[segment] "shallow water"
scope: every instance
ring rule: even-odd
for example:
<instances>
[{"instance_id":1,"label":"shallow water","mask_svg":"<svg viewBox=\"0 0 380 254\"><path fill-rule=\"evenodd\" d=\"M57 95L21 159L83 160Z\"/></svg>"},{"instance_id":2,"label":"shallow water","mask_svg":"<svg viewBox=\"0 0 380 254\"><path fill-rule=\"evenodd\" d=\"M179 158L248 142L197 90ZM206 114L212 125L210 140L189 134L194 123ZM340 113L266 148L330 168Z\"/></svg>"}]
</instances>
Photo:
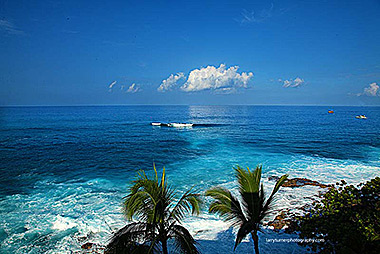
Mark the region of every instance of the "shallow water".
<instances>
[{"instance_id":1,"label":"shallow water","mask_svg":"<svg viewBox=\"0 0 380 254\"><path fill-rule=\"evenodd\" d=\"M305 177L328 184L343 179L350 183L358 183L379 175L380 169L380 107L334 107L335 114L328 114L329 107L283 106L101 106L93 107L0 107L0 157L2 161L0 168L0 251L7 253L69 253L74 250L79 250L85 235L90 242L105 243L113 231L125 224L120 210L122 198L125 194L129 183L136 175L137 169L147 169L150 173L154 162L159 169L165 166L170 184L182 191L193 185L201 192L214 185L223 185L232 189L236 188L232 167L236 165L254 167L258 164L263 164L263 178L265 187L269 192L274 183L267 180L268 176L288 173L292 177ZM184 222L200 242L203 253L232 253L234 231L215 217L204 213L198 218L189 218ZM299 207L310 202L321 189L312 185L296 189L283 188L278 194L277 209L288 207ZM289 252L300 253L306 251L295 244L265 243L266 238L284 238L296 236L280 235L268 230L260 236L262 253L279 253L286 248ZM201 125L181 129L149 126L152 121L171 122L190 122ZM252 253L252 245L246 241L238 249L239 253ZM367 120L354 119L357 114L366 114Z\"/></svg>"}]
</instances>

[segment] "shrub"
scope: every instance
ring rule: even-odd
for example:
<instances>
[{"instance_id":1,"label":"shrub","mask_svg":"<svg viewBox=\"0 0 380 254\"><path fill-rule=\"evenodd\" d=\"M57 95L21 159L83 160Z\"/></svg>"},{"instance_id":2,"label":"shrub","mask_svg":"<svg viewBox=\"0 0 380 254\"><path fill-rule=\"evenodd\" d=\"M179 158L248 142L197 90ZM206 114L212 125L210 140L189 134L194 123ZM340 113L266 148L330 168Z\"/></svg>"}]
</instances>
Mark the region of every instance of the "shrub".
<instances>
[{"instance_id":1,"label":"shrub","mask_svg":"<svg viewBox=\"0 0 380 254\"><path fill-rule=\"evenodd\" d=\"M288 230L292 232L298 232L301 239L324 239L324 241L318 242L305 242L299 244L310 246L313 252L328 253L379 253L380 249L380 178L377 177L369 181L356 187L352 185L347 185L343 180L323 195L322 200L313 204L313 207L304 216L296 217Z\"/></svg>"}]
</instances>

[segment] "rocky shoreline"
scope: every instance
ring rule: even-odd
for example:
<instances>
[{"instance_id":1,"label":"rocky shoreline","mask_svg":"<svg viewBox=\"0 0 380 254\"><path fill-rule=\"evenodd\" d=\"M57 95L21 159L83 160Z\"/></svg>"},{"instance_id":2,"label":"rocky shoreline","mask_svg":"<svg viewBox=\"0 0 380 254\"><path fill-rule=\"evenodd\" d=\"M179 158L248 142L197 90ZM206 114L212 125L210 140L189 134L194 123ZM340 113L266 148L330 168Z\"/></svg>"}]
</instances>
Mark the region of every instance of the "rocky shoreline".
<instances>
[{"instance_id":1,"label":"rocky shoreline","mask_svg":"<svg viewBox=\"0 0 380 254\"><path fill-rule=\"evenodd\" d=\"M285 228L289 226L290 225L295 214L290 211L290 209L284 209L279 212L272 221L266 222L265 226L273 227L273 229L277 231ZM329 184L323 184L317 181L305 178L292 178L286 180L282 187L286 187L293 188L307 186L305 185L317 186L321 188L331 188L335 185ZM272 176L268 177L269 182L270 181L275 181L279 179L279 177L275 176ZM303 207L298 207L298 209L304 212L306 212L306 211L309 206L301 206ZM318 196L322 195L320 191Z\"/></svg>"},{"instance_id":2,"label":"rocky shoreline","mask_svg":"<svg viewBox=\"0 0 380 254\"><path fill-rule=\"evenodd\" d=\"M294 178L290 179L287 179L283 185L281 186L284 187L290 187L292 188L297 187L301 187L307 185L317 186L323 188L330 188L334 186L332 185L328 185L317 182L319 181L315 181L305 178ZM271 181L275 180L276 181L280 178L276 176L271 176L267 178L269 179L267 180Z\"/></svg>"}]
</instances>

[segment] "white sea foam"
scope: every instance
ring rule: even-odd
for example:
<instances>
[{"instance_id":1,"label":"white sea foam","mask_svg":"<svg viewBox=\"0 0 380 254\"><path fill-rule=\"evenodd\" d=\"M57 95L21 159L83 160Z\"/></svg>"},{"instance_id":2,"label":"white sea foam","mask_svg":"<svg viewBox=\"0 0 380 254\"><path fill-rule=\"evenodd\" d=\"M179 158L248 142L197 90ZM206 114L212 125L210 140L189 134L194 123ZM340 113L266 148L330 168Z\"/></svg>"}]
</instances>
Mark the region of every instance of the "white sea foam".
<instances>
[{"instance_id":1,"label":"white sea foam","mask_svg":"<svg viewBox=\"0 0 380 254\"><path fill-rule=\"evenodd\" d=\"M58 215L56 220L53 222L52 229L59 230L66 230L74 227L78 225L71 220L73 219L66 218L59 215Z\"/></svg>"}]
</instances>

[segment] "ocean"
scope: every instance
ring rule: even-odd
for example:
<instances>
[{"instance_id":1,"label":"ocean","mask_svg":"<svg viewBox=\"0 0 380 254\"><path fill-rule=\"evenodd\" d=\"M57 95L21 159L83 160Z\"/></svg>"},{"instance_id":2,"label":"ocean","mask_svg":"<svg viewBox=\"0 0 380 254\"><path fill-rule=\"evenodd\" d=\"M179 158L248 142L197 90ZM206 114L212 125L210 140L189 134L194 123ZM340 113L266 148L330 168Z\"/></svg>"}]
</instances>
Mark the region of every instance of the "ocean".
<instances>
[{"instance_id":1,"label":"ocean","mask_svg":"<svg viewBox=\"0 0 380 254\"><path fill-rule=\"evenodd\" d=\"M237 165L253 168L263 164L263 179L265 188L269 193L275 182L267 180L269 176L278 176L287 173L290 178L303 177L326 184L332 184L342 179L354 184L368 180L380 174L380 107L270 106L70 106L64 107L0 107L0 253L81 253L81 245L87 242L105 244L115 230L126 224L121 211L122 198L127 194L127 189L140 168L151 174L154 163L159 171L165 166L170 185L182 192L193 186L201 193L212 186L221 185L236 191L237 186L232 168ZM199 242L201 253L232 253L235 231L218 218L208 214L206 206L201 216L185 218L184 224ZM318 198L318 192L324 190L316 186L306 186L297 188L282 188L277 195L276 209L290 208L296 210ZM266 229L259 235L261 253L301 253L308 251L294 243L270 243L265 239L278 238L296 238L296 236ZM174 128L151 126L150 122L190 122L196 124L193 128ZM247 240L237 248L237 253L253 253L252 243ZM358 114L365 114L368 119L355 119ZM330 109L335 110L334 114L327 114Z\"/></svg>"}]
</instances>

